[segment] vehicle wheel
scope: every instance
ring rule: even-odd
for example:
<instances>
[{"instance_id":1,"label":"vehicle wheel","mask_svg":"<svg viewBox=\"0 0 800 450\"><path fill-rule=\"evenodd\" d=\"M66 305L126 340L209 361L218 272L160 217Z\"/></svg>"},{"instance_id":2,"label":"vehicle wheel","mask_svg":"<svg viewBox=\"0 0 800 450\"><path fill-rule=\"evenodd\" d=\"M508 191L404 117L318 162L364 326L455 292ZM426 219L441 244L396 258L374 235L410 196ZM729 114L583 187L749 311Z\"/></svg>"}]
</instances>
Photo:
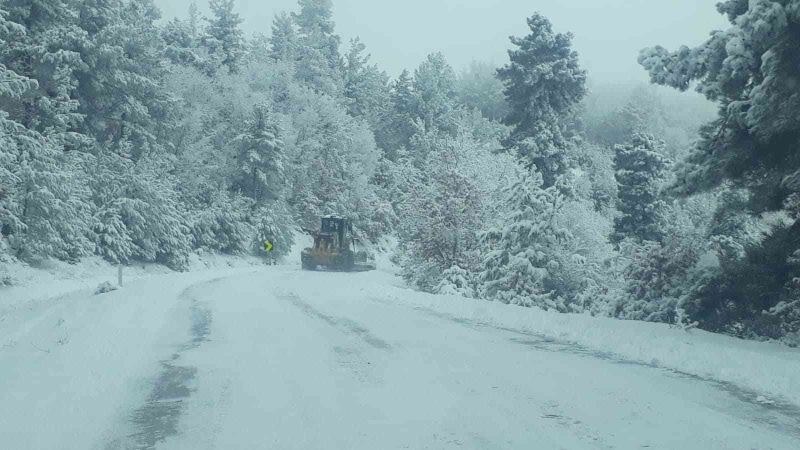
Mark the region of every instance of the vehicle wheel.
<instances>
[{"instance_id":1,"label":"vehicle wheel","mask_svg":"<svg viewBox=\"0 0 800 450\"><path fill-rule=\"evenodd\" d=\"M354 266L354 259L352 254L349 254L344 257L343 256L342 264L343 270L349 272L353 270Z\"/></svg>"}]
</instances>

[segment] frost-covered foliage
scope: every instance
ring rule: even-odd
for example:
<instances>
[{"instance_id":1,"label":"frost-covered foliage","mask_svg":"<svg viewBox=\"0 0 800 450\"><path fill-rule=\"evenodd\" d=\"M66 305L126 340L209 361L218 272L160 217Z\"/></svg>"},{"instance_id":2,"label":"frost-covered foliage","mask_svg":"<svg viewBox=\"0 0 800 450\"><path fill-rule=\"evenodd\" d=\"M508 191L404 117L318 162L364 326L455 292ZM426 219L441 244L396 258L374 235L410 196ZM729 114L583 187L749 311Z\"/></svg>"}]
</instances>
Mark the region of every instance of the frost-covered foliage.
<instances>
[{"instance_id":1,"label":"frost-covered foliage","mask_svg":"<svg viewBox=\"0 0 800 450\"><path fill-rule=\"evenodd\" d=\"M87 232L90 210L87 200L87 193L80 180L71 176L81 161L81 157L64 153L62 129L45 128L43 134L21 123L28 117L24 114L12 115L5 110L0 110L0 237L3 242L1 252L9 252L15 257L31 260L49 256L70 260L74 260L91 252L91 244ZM0 8L0 101L15 108L22 103L40 101L46 104L46 98L38 91L41 86L38 81L17 72L5 63L16 49L14 42L27 42L28 35L24 27L7 19L8 14ZM32 127L36 122L29 122Z\"/></svg>"},{"instance_id":2,"label":"frost-covered foliage","mask_svg":"<svg viewBox=\"0 0 800 450\"><path fill-rule=\"evenodd\" d=\"M291 15L298 30L299 44L297 51L296 60L297 77L317 92L333 96L340 96L343 88L341 56L339 52L340 38L335 32L331 0L298 0L299 11Z\"/></svg>"},{"instance_id":3,"label":"frost-covered foliage","mask_svg":"<svg viewBox=\"0 0 800 450\"><path fill-rule=\"evenodd\" d=\"M436 129L427 132L421 131L413 137L410 152L400 159L395 182L397 186L396 207L398 219L398 233L401 240L401 265L405 277L424 290L435 291L448 270L457 267L473 276L479 267L480 251L479 234L496 212L501 190L514 175L514 160L506 155L498 155L493 152L499 145L499 130L495 130L476 113L465 113L457 119L455 137L446 131ZM482 131L474 122L483 122L489 128Z\"/></svg>"},{"instance_id":4,"label":"frost-covered foliage","mask_svg":"<svg viewBox=\"0 0 800 450\"><path fill-rule=\"evenodd\" d=\"M160 14L151 0L113 0L101 2L15 0L2 3L0 11L0 161L0 223L3 258L37 259L50 257L72 260L95 253L113 262L156 261L183 269L192 249L261 254L264 239L274 242L274 256L288 253L296 220L308 223L324 211L351 214L371 238L384 233L393 216L371 182L380 154L372 137L382 100L370 86L387 85L384 76L362 56L363 46L358 45L348 67L348 101L343 97L342 70L328 2L302 1L299 13L276 18L276 36L246 43L233 0L212 0L210 18L203 23L194 6L188 20L173 20L158 26ZM321 52L326 70L311 75L295 55ZM321 85L336 86L334 90L314 92Z\"/></svg>"},{"instance_id":5,"label":"frost-covered foliage","mask_svg":"<svg viewBox=\"0 0 800 450\"><path fill-rule=\"evenodd\" d=\"M567 231L557 228L555 221L560 195L555 188L543 188L542 176L536 170L521 177L509 188L502 222L484 234L482 241L488 251L484 257L482 278L486 294L489 298L506 303L524 306L536 306L546 309L566 310L560 299L544 287L551 271L557 268L558 263L553 257L554 249L561 239L567 238Z\"/></svg>"},{"instance_id":6,"label":"frost-covered foliage","mask_svg":"<svg viewBox=\"0 0 800 450\"><path fill-rule=\"evenodd\" d=\"M320 215L336 214L351 217L359 228L364 228L371 219L371 176L376 171L379 155L373 136L366 123L348 116L344 108L328 96L306 95L299 104L295 103L299 110L294 120L294 131L290 145L292 154L292 172L290 204L296 207L302 224L309 227L317 226Z\"/></svg>"},{"instance_id":7,"label":"frost-covered foliage","mask_svg":"<svg viewBox=\"0 0 800 450\"><path fill-rule=\"evenodd\" d=\"M115 155L102 155L97 158L92 185L97 208L93 230L96 235L96 252L110 261L117 263L127 263L133 260L160 262L180 270L186 266L190 249L189 228L175 188L176 179L164 169L171 165L161 157L149 157L136 163Z\"/></svg>"},{"instance_id":8,"label":"frost-covered foliage","mask_svg":"<svg viewBox=\"0 0 800 450\"><path fill-rule=\"evenodd\" d=\"M269 105L257 105L254 109L252 116L246 123L244 132L235 138L235 142L239 144L239 153L237 159L238 180L234 185L247 194L257 202L263 199L275 200L281 197L285 174L284 169L284 144L279 126L272 116Z\"/></svg>"},{"instance_id":9,"label":"frost-covered foliage","mask_svg":"<svg viewBox=\"0 0 800 450\"><path fill-rule=\"evenodd\" d=\"M559 176L567 172L570 166L568 149L571 144L569 132L569 118L586 93L586 72L580 68L577 54L571 47L572 35L553 32L551 21L539 14L535 14L526 20L531 33L522 38L512 37L511 41L515 48L509 51L510 63L498 70L498 75L505 85L505 95L510 107L510 112L505 122L513 127L513 131L504 144L506 148L515 152L529 167L535 165L542 174L545 187L554 186Z\"/></svg>"},{"instance_id":10,"label":"frost-covered foliage","mask_svg":"<svg viewBox=\"0 0 800 450\"><path fill-rule=\"evenodd\" d=\"M8 248L16 258L33 260L48 256L69 260L74 260L91 253L91 242L87 233L91 210L87 199L88 193L78 180L71 176L78 162L65 154L57 144L41 135L5 118L5 112L0 112L0 157L4 167L0 171L0 185L4 191L0 216L3 237L8 241Z\"/></svg>"},{"instance_id":11,"label":"frost-covered foliage","mask_svg":"<svg viewBox=\"0 0 800 450\"><path fill-rule=\"evenodd\" d=\"M680 168L673 190L681 195L729 187L748 191L749 202L739 204L738 215L776 214L787 219L771 222L762 239L744 246L736 236L715 235L715 239L725 251L739 256L730 259L725 255L720 268L693 297L693 303L701 306L694 312L701 326L746 335L754 333L774 337L785 334L792 320L789 311L797 298L793 282L800 274L792 259L795 251L800 248L800 225L794 210L800 184L794 182L800 172L800 154L796 150L800 142L800 97L797 88L800 78L796 63L800 57L800 0L728 0L717 5L719 12L727 15L731 25L727 30L714 32L706 42L695 48L682 47L673 53L659 46L642 50L639 61L649 72L653 82L684 90L695 84L698 92L719 104L719 117L702 129L700 141ZM782 311L776 314L769 314L775 307ZM730 220L731 210L723 216ZM782 324L783 317L790 322Z\"/></svg>"},{"instance_id":12,"label":"frost-covered foliage","mask_svg":"<svg viewBox=\"0 0 800 450\"><path fill-rule=\"evenodd\" d=\"M433 290L434 293L442 295L455 295L470 298L475 297L476 293L475 287L476 283L474 275L458 265L454 265L442 273L442 279L439 283Z\"/></svg>"},{"instance_id":13,"label":"frost-covered foliage","mask_svg":"<svg viewBox=\"0 0 800 450\"><path fill-rule=\"evenodd\" d=\"M664 214L660 216L656 225L663 231L662 239L658 241L644 240L634 237L630 237L621 242L620 246L625 265L623 272L624 292L614 303L612 312L615 316L629 319L674 323L688 308L690 313L695 313L689 304L691 292L702 280L705 272L699 266L702 258L708 254L710 250L704 231L709 217L707 200L701 198L685 204L677 203L664 207Z\"/></svg>"},{"instance_id":14,"label":"frost-covered foliage","mask_svg":"<svg viewBox=\"0 0 800 450\"><path fill-rule=\"evenodd\" d=\"M291 16L287 12L282 12L274 17L269 41L269 56L277 61L287 62L292 61L296 58L299 43L296 28Z\"/></svg>"},{"instance_id":15,"label":"frost-covered foliage","mask_svg":"<svg viewBox=\"0 0 800 450\"><path fill-rule=\"evenodd\" d=\"M347 99L348 111L352 116L362 118L368 122L372 130L379 136L386 131L382 129L384 119L388 109L390 91L389 86L389 76L375 64L370 64L370 54L364 54L367 46L357 38L351 41L349 51L345 56L343 69L344 85L344 95Z\"/></svg>"},{"instance_id":16,"label":"frost-covered foliage","mask_svg":"<svg viewBox=\"0 0 800 450\"><path fill-rule=\"evenodd\" d=\"M664 143L651 136L636 133L628 144L615 146L616 179L619 185L619 207L621 214L615 221L614 241L618 242L628 237L644 241L660 241L663 235L658 223L659 215L663 213L664 203L659 197L667 166L667 162L661 154Z\"/></svg>"},{"instance_id":17,"label":"frost-covered foliage","mask_svg":"<svg viewBox=\"0 0 800 450\"><path fill-rule=\"evenodd\" d=\"M209 5L213 17L207 19L208 23L202 40L203 44L208 50L209 56L233 72L237 71L244 54L244 37L240 27L243 20L234 10L235 0L210 0Z\"/></svg>"},{"instance_id":18,"label":"frost-covered foliage","mask_svg":"<svg viewBox=\"0 0 800 450\"><path fill-rule=\"evenodd\" d=\"M456 91L460 102L469 109L478 109L487 120L502 121L509 112L509 106L503 93L504 87L503 83L497 76L497 69L490 64L473 61L470 66L459 74L456 85Z\"/></svg>"}]
</instances>

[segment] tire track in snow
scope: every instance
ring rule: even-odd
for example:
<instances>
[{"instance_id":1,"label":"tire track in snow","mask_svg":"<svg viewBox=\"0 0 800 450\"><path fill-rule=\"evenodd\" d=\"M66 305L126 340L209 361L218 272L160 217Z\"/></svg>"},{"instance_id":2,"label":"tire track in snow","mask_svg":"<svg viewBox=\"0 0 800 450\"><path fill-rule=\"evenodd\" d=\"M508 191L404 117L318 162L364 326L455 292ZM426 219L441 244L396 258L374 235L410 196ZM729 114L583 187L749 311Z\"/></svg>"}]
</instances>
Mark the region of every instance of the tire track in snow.
<instances>
[{"instance_id":1,"label":"tire track in snow","mask_svg":"<svg viewBox=\"0 0 800 450\"><path fill-rule=\"evenodd\" d=\"M346 336L355 338L375 350L383 352L392 350L390 344L374 335L364 326L350 319L328 315L318 310L295 294L278 295L278 298L287 301L297 308L308 317L321 321ZM378 368L373 358L368 358L364 351L363 346L342 344L344 345L334 345L332 349L338 367L343 369L362 383L371 383L378 384L382 383L381 369Z\"/></svg>"},{"instance_id":2,"label":"tire track in snow","mask_svg":"<svg viewBox=\"0 0 800 450\"><path fill-rule=\"evenodd\" d=\"M348 335L354 335L372 347L379 350L391 350L390 344L374 335L366 328L360 324L350 319L328 315L318 310L295 294L281 295L280 298L290 302L308 316L322 321L342 332Z\"/></svg>"},{"instance_id":3,"label":"tire track in snow","mask_svg":"<svg viewBox=\"0 0 800 450\"><path fill-rule=\"evenodd\" d=\"M611 352L593 350L580 344L554 338L541 334L498 326L488 323L458 317L421 306L412 306L413 309L435 317L480 331L489 330L499 331L511 335L506 338L510 342L543 351L561 353L570 353L575 355L603 360L616 364L644 367L662 371L666 375L685 379L691 381L705 384L727 394L741 405L742 409L717 408L719 412L735 416L770 428L781 433L800 439L800 406L778 399L769 399L757 392L729 382L700 376L659 365L657 361L646 362L627 359ZM372 296L371 301L395 306L398 304ZM746 414L736 414L736 412L746 412Z\"/></svg>"}]
</instances>

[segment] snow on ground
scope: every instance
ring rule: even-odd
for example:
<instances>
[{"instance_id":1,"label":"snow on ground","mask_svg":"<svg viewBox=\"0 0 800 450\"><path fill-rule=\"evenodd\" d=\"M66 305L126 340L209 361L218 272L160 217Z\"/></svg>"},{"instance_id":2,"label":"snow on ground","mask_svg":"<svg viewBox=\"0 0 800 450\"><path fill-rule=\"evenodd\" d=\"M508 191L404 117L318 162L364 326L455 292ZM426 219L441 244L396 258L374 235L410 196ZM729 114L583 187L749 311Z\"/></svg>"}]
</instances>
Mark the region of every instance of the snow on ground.
<instances>
[{"instance_id":1,"label":"snow on ground","mask_svg":"<svg viewBox=\"0 0 800 450\"><path fill-rule=\"evenodd\" d=\"M205 255L193 258L191 272L176 273L158 265L141 265L124 268L124 288L107 294L93 295L99 282L117 282L117 268L94 258L75 265L49 263L43 267L16 266L10 269L19 285L0 289L0 423L1 448L15 449L90 448L94 439L108 428L114 411L142 394L142 383L154 369L159 357L169 356L161 350L183 338L183 329L171 325L186 321L179 301L181 292L193 284L215 278L257 270L256 260Z\"/></svg>"},{"instance_id":2,"label":"snow on ground","mask_svg":"<svg viewBox=\"0 0 800 450\"><path fill-rule=\"evenodd\" d=\"M438 296L415 292L400 286L391 278L385 277L365 287L371 296L379 296L394 302L428 309L479 324L528 332L539 336L582 346L588 351L605 352L606 356L678 371L697 376L735 384L766 395L785 400L800 406L800 349L791 348L776 342L760 342L743 340L695 329L685 330L665 324L592 317L585 315L564 314L451 296Z\"/></svg>"},{"instance_id":3,"label":"snow on ground","mask_svg":"<svg viewBox=\"0 0 800 450\"><path fill-rule=\"evenodd\" d=\"M15 281L12 286L0 286L0 319L4 310L22 303L27 303L40 299L46 299L76 290L94 288L102 282L118 283L118 267L109 263L98 257L90 257L74 264L52 260L47 260L36 266L23 263L7 264L3 266L3 272ZM260 259L249 257L235 257L209 253L192 253L189 260L189 271L198 271L219 268L243 267L261 264ZM171 274L175 272L162 265L150 263L137 263L123 267L123 283L158 274Z\"/></svg>"},{"instance_id":4,"label":"snow on ground","mask_svg":"<svg viewBox=\"0 0 800 450\"><path fill-rule=\"evenodd\" d=\"M744 341L696 330L684 331L663 325L551 313L462 298L423 294L406 288L386 258L379 258L380 271L355 274L299 271L297 254L288 256L289 265L269 267L223 257L195 258L192 272L176 273L154 266L127 268L125 288L99 296L93 292L99 282L116 280L116 268L98 261L39 270L17 267L15 276L26 285L0 289L0 431L6 448L320 448L529 448L533 442L548 448L630 448L646 445L664 448L726 448L755 443L757 448L795 448L800 436L800 351L775 344Z\"/></svg>"},{"instance_id":5,"label":"snow on ground","mask_svg":"<svg viewBox=\"0 0 800 450\"><path fill-rule=\"evenodd\" d=\"M528 333L487 326L445 311L438 299L393 286L398 281L384 273L347 274L324 272L302 272L292 268L272 268L256 274L245 274L209 283L194 291L191 299L207 313L207 339L181 354L174 364L190 370L192 391L183 398L181 411L159 412L161 389L153 389L158 397L133 408L146 413L147 421L134 423L112 449L152 442L154 428L163 438L157 449L241 448L315 449L320 448L364 449L531 448L663 448L702 449L733 448L794 449L800 440L800 410L762 405L746 391L714 382L584 351L578 346L555 342ZM169 368L156 377L162 379L174 370Z\"/></svg>"}]
</instances>

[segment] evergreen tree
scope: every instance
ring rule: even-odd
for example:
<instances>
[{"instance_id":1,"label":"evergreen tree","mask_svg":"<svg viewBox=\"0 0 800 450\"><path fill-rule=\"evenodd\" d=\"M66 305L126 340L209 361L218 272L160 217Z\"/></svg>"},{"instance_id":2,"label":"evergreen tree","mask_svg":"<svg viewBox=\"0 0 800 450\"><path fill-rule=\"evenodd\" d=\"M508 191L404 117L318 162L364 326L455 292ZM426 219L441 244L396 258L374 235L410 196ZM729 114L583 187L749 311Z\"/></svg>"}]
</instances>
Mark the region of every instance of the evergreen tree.
<instances>
[{"instance_id":1,"label":"evergreen tree","mask_svg":"<svg viewBox=\"0 0 800 450\"><path fill-rule=\"evenodd\" d=\"M340 38L335 32L331 0L299 0L300 12L291 14L298 27L300 35L297 59L297 77L319 92L334 96L341 96L342 86L342 59L339 52Z\"/></svg>"},{"instance_id":2,"label":"evergreen tree","mask_svg":"<svg viewBox=\"0 0 800 450\"><path fill-rule=\"evenodd\" d=\"M367 121L376 136L376 140L381 148L385 142L385 135L388 131L387 116L390 102L389 77L374 64L369 63L370 54L365 55L366 46L357 38L351 41L350 48L346 56L343 69L344 85L344 95L347 101L348 112L353 116L361 118Z\"/></svg>"},{"instance_id":3,"label":"evergreen tree","mask_svg":"<svg viewBox=\"0 0 800 450\"><path fill-rule=\"evenodd\" d=\"M639 86L633 91L624 106L615 111L603 120L599 133L591 137L603 145L612 146L628 143L636 134L648 134L659 136L666 134L666 118L663 104L652 86L644 87Z\"/></svg>"},{"instance_id":4,"label":"evergreen tree","mask_svg":"<svg viewBox=\"0 0 800 450\"><path fill-rule=\"evenodd\" d=\"M415 118L420 120L427 131L437 129L454 132L455 119L453 113L455 107L456 87L455 89L456 75L442 53L434 53L427 56L414 73L413 87L414 91L414 108Z\"/></svg>"},{"instance_id":5,"label":"evergreen tree","mask_svg":"<svg viewBox=\"0 0 800 450\"><path fill-rule=\"evenodd\" d=\"M226 66L230 71L235 72L239 69L240 62L245 52L245 45L243 33L240 27L243 20L234 10L236 0L210 0L209 4L213 17L208 19L205 33L204 42L210 54L218 59L220 64Z\"/></svg>"},{"instance_id":6,"label":"evergreen tree","mask_svg":"<svg viewBox=\"0 0 800 450\"><path fill-rule=\"evenodd\" d=\"M11 0L4 2L8 10L8 23L16 23L24 33L17 33L14 39L9 39L0 50L0 63L19 75L37 81L36 94L7 99L4 109L9 113L10 117L30 130L39 132L59 141L78 144L82 141L74 134L78 129L83 117L77 112L78 104L74 98L78 72L84 65L80 51L88 43L85 34L77 27L77 5L74 1Z\"/></svg>"},{"instance_id":7,"label":"evergreen tree","mask_svg":"<svg viewBox=\"0 0 800 450\"><path fill-rule=\"evenodd\" d=\"M629 144L615 146L616 179L619 185L619 208L622 215L615 219L615 230L613 241L618 242L627 237L633 238L639 241L661 241L663 235L658 224L659 214L663 214L664 202L659 199L660 187L664 180L664 173L668 163L660 153L663 149L663 142L655 140L652 136L636 134Z\"/></svg>"},{"instance_id":8,"label":"evergreen tree","mask_svg":"<svg viewBox=\"0 0 800 450\"><path fill-rule=\"evenodd\" d=\"M309 34L314 30L318 30L327 35L333 35L335 31L335 24L333 20L332 4L332 0L297 0L301 11L292 14L297 24L304 34Z\"/></svg>"},{"instance_id":9,"label":"evergreen tree","mask_svg":"<svg viewBox=\"0 0 800 450\"><path fill-rule=\"evenodd\" d=\"M164 25L161 31L161 36L164 42L165 48L164 52L167 57L172 63L181 65L197 67L199 70L206 66L204 51L200 41L197 21L199 18L195 3L190 10L190 19L185 21L177 18L174 18Z\"/></svg>"},{"instance_id":10,"label":"evergreen tree","mask_svg":"<svg viewBox=\"0 0 800 450\"><path fill-rule=\"evenodd\" d=\"M753 1L727 0L718 4L717 9L728 17L731 27L723 31L714 32L706 42L695 48L682 47L673 53L659 46L642 50L638 61L648 71L653 82L683 90L695 85L698 92L719 104L719 117L701 131L701 138L686 161L681 164L673 192L685 195L710 191L726 185L750 191L749 201L740 214L759 214L771 211L789 213L791 220L773 225L757 244L745 246L744 258L735 258L701 289L695 291L692 311L703 327L730 330L729 323L739 323L737 334L760 333L777 338L780 326L770 325L762 313L782 302L790 305L794 300L793 279L800 276L796 265L791 262L795 251L800 248L800 222L791 212L792 198L798 195L800 185L790 182L800 175L800 127L797 62L800 57L800 38L796 30L800 24L800 2L764 0Z\"/></svg>"},{"instance_id":11,"label":"evergreen tree","mask_svg":"<svg viewBox=\"0 0 800 450\"><path fill-rule=\"evenodd\" d=\"M512 135L503 143L505 147L518 153L528 166L536 166L541 172L545 187L553 186L558 176L565 173L569 165L568 149L570 136L566 135L568 119L585 95L586 72L579 67L578 56L571 46L572 34L555 33L549 20L540 14L535 14L526 21L532 33L522 38L512 37L511 41L515 48L509 51L510 63L498 70L498 76L505 85L505 95L510 107L510 113L505 122L513 127Z\"/></svg>"},{"instance_id":12,"label":"evergreen tree","mask_svg":"<svg viewBox=\"0 0 800 450\"><path fill-rule=\"evenodd\" d=\"M298 37L292 17L287 12L282 12L273 19L270 41L270 56L276 60L281 61L292 62L296 60L298 41Z\"/></svg>"},{"instance_id":13,"label":"evergreen tree","mask_svg":"<svg viewBox=\"0 0 800 450\"><path fill-rule=\"evenodd\" d=\"M457 265L455 265L444 272L442 280L439 283L433 290L434 293L441 295L455 295L470 298L475 298L476 292L471 273Z\"/></svg>"},{"instance_id":14,"label":"evergreen tree","mask_svg":"<svg viewBox=\"0 0 800 450\"><path fill-rule=\"evenodd\" d=\"M318 226L319 216L334 214L350 217L358 228L364 230L368 228L374 214L373 188L369 183L376 170L380 153L376 146L372 133L364 123L349 116L342 106L329 96L312 93L314 97L309 98L305 109L294 120L295 140L287 145L293 149L290 168L291 180L290 204L296 208L301 224L308 227Z\"/></svg>"},{"instance_id":15,"label":"evergreen tree","mask_svg":"<svg viewBox=\"0 0 800 450\"><path fill-rule=\"evenodd\" d=\"M117 154L103 153L98 156L92 168L91 186L94 203L97 207L92 228L95 235L96 253L114 263L127 263L133 261L161 262L175 269L185 269L190 248L189 228L177 195L176 180L170 173L172 167L167 158L159 155L147 155L135 163ZM128 143L122 143L122 152L127 153Z\"/></svg>"},{"instance_id":16,"label":"evergreen tree","mask_svg":"<svg viewBox=\"0 0 800 450\"><path fill-rule=\"evenodd\" d=\"M562 198L555 187L544 188L541 174L535 170L518 179L508 190L503 220L483 235L483 246L489 251L484 255L482 278L486 294L491 299L505 303L565 311L563 300L547 288L548 279L558 267L555 251L560 241L568 238L568 233L557 226L555 220Z\"/></svg>"},{"instance_id":17,"label":"evergreen tree","mask_svg":"<svg viewBox=\"0 0 800 450\"><path fill-rule=\"evenodd\" d=\"M456 88L459 100L465 107L479 109L484 117L496 121L503 121L508 113L508 104L503 93L504 87L502 82L497 78L497 70L490 64L473 61L467 69L462 72L458 78Z\"/></svg>"},{"instance_id":18,"label":"evergreen tree","mask_svg":"<svg viewBox=\"0 0 800 450\"><path fill-rule=\"evenodd\" d=\"M399 210L400 222L399 233L405 245L401 265L404 277L425 291L433 292L447 270L456 267L474 272L475 253L478 243L478 234L485 218L487 197L478 186L478 182L468 173L469 158L478 151L476 142L465 135L462 139L455 139L437 129L414 137L414 147L428 147L415 153L425 156L425 160L417 167L413 164L408 164L406 176L412 181L407 186L408 191L402 196Z\"/></svg>"},{"instance_id":19,"label":"evergreen tree","mask_svg":"<svg viewBox=\"0 0 800 450\"><path fill-rule=\"evenodd\" d=\"M413 82L410 74L408 70L404 70L392 84L390 92L390 107L389 116L387 120L388 125L384 139L384 148L389 158L393 160L397 160L399 148L408 148L412 137L416 131L416 127L414 123L414 108L415 103L413 89Z\"/></svg>"},{"instance_id":20,"label":"evergreen tree","mask_svg":"<svg viewBox=\"0 0 800 450\"><path fill-rule=\"evenodd\" d=\"M0 239L7 240L9 249L16 257L29 260L51 257L74 260L92 252L87 233L88 227L86 221L90 213L86 192L77 173L80 155L64 154L62 129L54 129L57 123L51 123L43 130L50 135L42 134L12 119L5 108L10 107L13 111L25 98L29 100L28 107L48 103L49 97L37 81L20 74L0 63L0 132L0 189L3 198L0 202ZM32 43L24 26L8 20L6 10L0 10L0 54L4 59ZM27 5L31 14L28 19L37 29L41 25L38 21L62 11L63 4L45 5L36 3ZM54 111L47 105L43 105L41 111ZM19 114L19 119L31 118L25 114ZM42 125L42 122L31 121L32 126ZM17 13L23 9L17 2ZM50 77L41 77L47 82Z\"/></svg>"},{"instance_id":21,"label":"evergreen tree","mask_svg":"<svg viewBox=\"0 0 800 450\"><path fill-rule=\"evenodd\" d=\"M253 37L246 42L246 56L243 60L243 64L261 63L260 64L271 62L271 46L269 37L262 33L256 33Z\"/></svg>"},{"instance_id":22,"label":"evergreen tree","mask_svg":"<svg viewBox=\"0 0 800 450\"><path fill-rule=\"evenodd\" d=\"M124 3L117 1L86 0L83 4L84 10L80 17L80 26L90 34L92 42L80 51L86 64L77 74L78 84L75 96L80 105L78 110L85 118L82 129L104 147L113 149L119 152L124 145L135 159L166 144L170 122L169 117L172 100L161 84L164 70L161 52L165 46L156 24L160 17L160 13L151 0L132 0Z\"/></svg>"},{"instance_id":23,"label":"evergreen tree","mask_svg":"<svg viewBox=\"0 0 800 450\"><path fill-rule=\"evenodd\" d=\"M695 312L689 299L693 290L702 285L704 273L696 267L701 257L708 249L707 239L704 234L708 209L708 205L698 199L682 205L678 203L666 206L656 225L666 238L661 241L626 239L620 243L620 255L627 261L621 273L624 283L621 295L612 302L612 316L628 319L673 323L683 319L688 311L691 318Z\"/></svg>"},{"instance_id":24,"label":"evergreen tree","mask_svg":"<svg viewBox=\"0 0 800 450\"><path fill-rule=\"evenodd\" d=\"M200 26L201 16L196 2L192 1L189 7L188 28L190 35L191 40L198 40L200 36Z\"/></svg>"},{"instance_id":25,"label":"evergreen tree","mask_svg":"<svg viewBox=\"0 0 800 450\"><path fill-rule=\"evenodd\" d=\"M238 161L240 175L238 185L240 189L258 203L264 200L274 200L280 197L283 178L283 143L280 130L267 106L261 105L255 108L251 118L246 125L246 131L236 139L240 146Z\"/></svg>"}]
</instances>

